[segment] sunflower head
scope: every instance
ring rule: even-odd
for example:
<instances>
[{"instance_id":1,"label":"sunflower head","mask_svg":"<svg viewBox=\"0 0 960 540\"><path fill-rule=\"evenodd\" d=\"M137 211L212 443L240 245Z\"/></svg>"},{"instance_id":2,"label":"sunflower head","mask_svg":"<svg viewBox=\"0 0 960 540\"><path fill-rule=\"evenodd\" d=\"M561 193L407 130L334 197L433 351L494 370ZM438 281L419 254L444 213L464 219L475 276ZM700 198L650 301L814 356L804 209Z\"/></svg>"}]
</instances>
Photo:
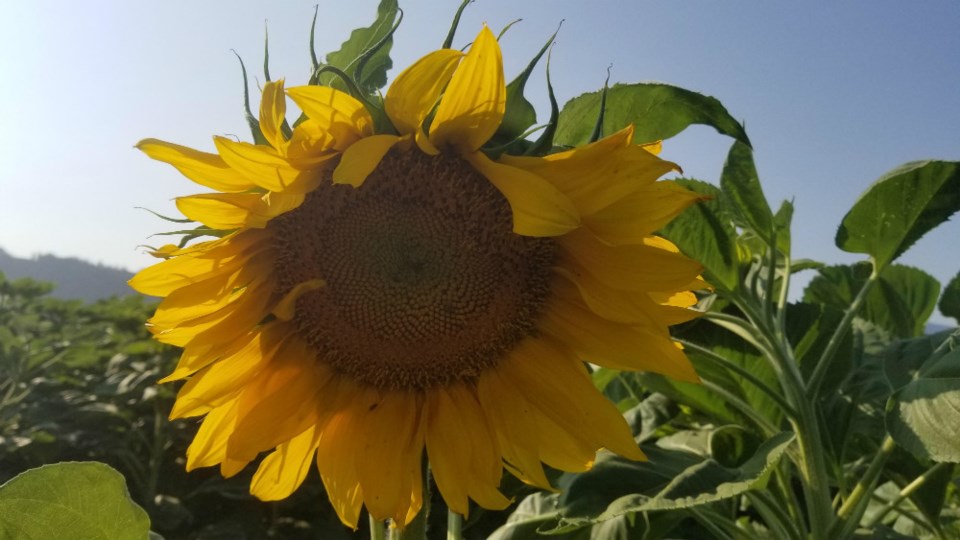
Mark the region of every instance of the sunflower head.
<instances>
[{"instance_id":1,"label":"sunflower head","mask_svg":"<svg viewBox=\"0 0 960 540\"><path fill-rule=\"evenodd\" d=\"M447 48L431 52L398 74L381 104L323 85L286 88L283 80L264 84L259 113L259 145L215 136L213 154L153 139L143 140L137 147L214 192L177 198L178 209L216 238L155 251L163 260L130 280L136 290L164 298L148 326L158 340L185 348L179 364L166 381L185 379L171 417L204 416L187 456L187 468L218 465L227 477L258 461L250 491L265 501L285 498L301 484L314 460L341 521L355 528L363 505L376 518L406 525L422 507L421 463L425 452L439 491L451 509L465 515L471 499L485 508L503 509L511 502L498 490L504 468L528 484L550 489L542 464L568 471L586 471L601 447L635 460L644 458L622 416L593 386L584 362L620 369L653 371L686 381L698 380L693 368L669 335L667 326L693 318L701 267L654 233L698 197L659 177L678 167L657 157L658 144L635 145L631 127L581 147L536 156L488 155L486 148L503 121L507 96L499 44L485 26L465 53ZM303 112L302 120L287 128L288 98ZM378 127L373 117L386 117L391 125Z\"/></svg>"}]
</instances>

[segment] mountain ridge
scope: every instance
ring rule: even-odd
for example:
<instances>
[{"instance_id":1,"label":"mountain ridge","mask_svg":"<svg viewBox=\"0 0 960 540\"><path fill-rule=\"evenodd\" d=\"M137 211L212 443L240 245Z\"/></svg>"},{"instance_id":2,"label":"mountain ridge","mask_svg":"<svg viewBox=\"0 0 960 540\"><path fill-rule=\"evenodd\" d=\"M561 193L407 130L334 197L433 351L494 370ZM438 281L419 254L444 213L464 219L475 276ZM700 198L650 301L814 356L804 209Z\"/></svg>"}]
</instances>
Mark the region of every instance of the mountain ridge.
<instances>
[{"instance_id":1,"label":"mountain ridge","mask_svg":"<svg viewBox=\"0 0 960 540\"><path fill-rule=\"evenodd\" d=\"M134 274L126 270L89 262L73 257L60 257L48 254L37 255L32 258L15 258L0 247L0 273L10 280L25 278L54 283L55 287L50 296L63 299L77 299L89 302L114 296L122 296L137 294L126 283Z\"/></svg>"}]
</instances>

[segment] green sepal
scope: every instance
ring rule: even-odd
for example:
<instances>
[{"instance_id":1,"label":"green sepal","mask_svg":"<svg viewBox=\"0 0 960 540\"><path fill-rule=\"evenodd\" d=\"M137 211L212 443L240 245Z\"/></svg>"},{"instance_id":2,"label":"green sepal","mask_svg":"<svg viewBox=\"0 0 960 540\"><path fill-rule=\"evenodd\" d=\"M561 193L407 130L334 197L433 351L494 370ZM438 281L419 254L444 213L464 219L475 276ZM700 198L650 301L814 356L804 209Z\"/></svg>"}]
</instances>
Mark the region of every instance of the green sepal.
<instances>
[{"instance_id":1,"label":"green sepal","mask_svg":"<svg viewBox=\"0 0 960 540\"><path fill-rule=\"evenodd\" d=\"M192 223L195 221L187 218L174 218L163 215L157 212L144 207L133 207L136 209L143 210L148 212L159 218L169 222L178 223Z\"/></svg>"},{"instance_id":2,"label":"green sepal","mask_svg":"<svg viewBox=\"0 0 960 540\"><path fill-rule=\"evenodd\" d=\"M609 87L609 83L611 67L608 66L607 75L600 97L599 109L596 121L592 132L588 142L590 143L598 141L603 135L603 126L606 108L607 98Z\"/></svg>"},{"instance_id":3,"label":"green sepal","mask_svg":"<svg viewBox=\"0 0 960 540\"><path fill-rule=\"evenodd\" d=\"M518 139L532 126L536 123L536 113L534 107L523 95L525 85L537 64L555 40L559 27L518 76L506 86L506 100L504 116L496 132L490 141L497 145ZM555 103L555 98L551 98L551 102Z\"/></svg>"},{"instance_id":4,"label":"green sepal","mask_svg":"<svg viewBox=\"0 0 960 540\"><path fill-rule=\"evenodd\" d=\"M234 50L232 50L240 63L242 72L243 82L243 94L245 117L252 134L255 144L268 145L269 144L262 132L257 117L252 114L250 106L249 91L247 72L243 61L239 54Z\"/></svg>"},{"instance_id":5,"label":"green sepal","mask_svg":"<svg viewBox=\"0 0 960 540\"><path fill-rule=\"evenodd\" d=\"M467 6L475 0L463 0L458 8L456 12L450 28L442 46L443 49L450 49L463 12Z\"/></svg>"}]
</instances>

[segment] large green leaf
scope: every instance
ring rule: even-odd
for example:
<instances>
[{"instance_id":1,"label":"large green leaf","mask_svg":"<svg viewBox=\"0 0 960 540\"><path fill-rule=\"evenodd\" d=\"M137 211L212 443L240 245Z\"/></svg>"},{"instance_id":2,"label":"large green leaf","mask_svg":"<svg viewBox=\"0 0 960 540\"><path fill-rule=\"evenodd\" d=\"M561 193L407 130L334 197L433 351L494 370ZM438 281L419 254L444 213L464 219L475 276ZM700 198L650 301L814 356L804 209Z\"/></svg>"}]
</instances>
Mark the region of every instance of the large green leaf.
<instances>
[{"instance_id":1,"label":"large green leaf","mask_svg":"<svg viewBox=\"0 0 960 540\"><path fill-rule=\"evenodd\" d=\"M683 253L700 262L705 267L705 276L710 283L727 290L735 290L739 280L738 260L736 246L736 232L732 224L718 188L708 183L691 179L678 179L675 183L707 197L682 213L669 223L660 233L677 245Z\"/></svg>"},{"instance_id":2,"label":"large green leaf","mask_svg":"<svg viewBox=\"0 0 960 540\"><path fill-rule=\"evenodd\" d=\"M725 467L713 459L680 450L645 446L644 450L650 459L646 462L632 462L615 457L601 460L592 470L574 477L559 499L561 518L556 527L546 532L562 532L638 512L684 509L708 504L737 496L762 485L771 469L775 465L794 439L794 434L784 432L773 436L762 443L754 454L738 467Z\"/></svg>"},{"instance_id":3,"label":"large green leaf","mask_svg":"<svg viewBox=\"0 0 960 540\"><path fill-rule=\"evenodd\" d=\"M886 416L887 429L896 442L920 458L941 462L960 462L960 418L957 412L960 408L960 331L955 331L937 345L931 356L924 361L911 380L891 397ZM902 381L903 373L890 376L892 385Z\"/></svg>"},{"instance_id":4,"label":"large green leaf","mask_svg":"<svg viewBox=\"0 0 960 540\"><path fill-rule=\"evenodd\" d=\"M952 317L960 323L960 272L951 280L944 289L939 305L940 312L946 316Z\"/></svg>"},{"instance_id":5,"label":"large green leaf","mask_svg":"<svg viewBox=\"0 0 960 540\"><path fill-rule=\"evenodd\" d=\"M877 285L868 293L866 302L859 315L865 319L875 323L901 338L917 337L923 335L926 322L935 308L940 288L939 282L927 273L912 267L900 265L890 265L882 271ZM804 301L824 304L842 310L847 309L870 275L870 266L867 262L851 266L843 265L822 268L804 292Z\"/></svg>"},{"instance_id":6,"label":"large green leaf","mask_svg":"<svg viewBox=\"0 0 960 540\"><path fill-rule=\"evenodd\" d=\"M0 487L0 538L48 539L65 538L76 540L144 540L149 534L149 520L146 513L129 498L124 479L119 473L106 465L94 462L69 462L45 466L25 472Z\"/></svg>"},{"instance_id":7,"label":"large green leaf","mask_svg":"<svg viewBox=\"0 0 960 540\"><path fill-rule=\"evenodd\" d=\"M377 17L369 27L354 29L347 41L343 42L339 50L326 54L326 64L340 69L350 75L356 77L356 81L362 90L371 93L387 84L387 72L392 66L390 51L392 44L391 34L398 11L397 0L381 0L377 10ZM331 74L326 74L321 77L320 82L346 91L345 85L337 78ZM381 42L385 42L376 52L361 61L365 54ZM355 71L362 63L362 73L357 77Z\"/></svg>"},{"instance_id":8,"label":"large green leaf","mask_svg":"<svg viewBox=\"0 0 960 540\"><path fill-rule=\"evenodd\" d=\"M740 226L751 229L762 238L766 239L771 231L774 218L763 192L753 158L753 152L749 145L735 141L729 152L721 174L720 185L724 193L733 202L732 206L740 220Z\"/></svg>"},{"instance_id":9,"label":"large green leaf","mask_svg":"<svg viewBox=\"0 0 960 540\"><path fill-rule=\"evenodd\" d=\"M730 136L745 144L751 144L742 125L734 119L717 99L670 85L659 83L637 83L633 84L617 84L607 90L606 106L602 129L603 135L608 135L631 124L635 125L634 141L640 143L666 139L679 133L692 124L701 124L713 127L719 132ZM581 95L567 102L561 112L555 140L558 145L577 146L589 141L596 125L600 110L602 90Z\"/></svg>"},{"instance_id":10,"label":"large green leaf","mask_svg":"<svg viewBox=\"0 0 960 540\"><path fill-rule=\"evenodd\" d=\"M861 196L844 218L836 235L836 245L844 251L869 254L880 270L898 257L927 232L946 220L960 209L960 163L941 161L920 161L905 164L881 177Z\"/></svg>"}]
</instances>

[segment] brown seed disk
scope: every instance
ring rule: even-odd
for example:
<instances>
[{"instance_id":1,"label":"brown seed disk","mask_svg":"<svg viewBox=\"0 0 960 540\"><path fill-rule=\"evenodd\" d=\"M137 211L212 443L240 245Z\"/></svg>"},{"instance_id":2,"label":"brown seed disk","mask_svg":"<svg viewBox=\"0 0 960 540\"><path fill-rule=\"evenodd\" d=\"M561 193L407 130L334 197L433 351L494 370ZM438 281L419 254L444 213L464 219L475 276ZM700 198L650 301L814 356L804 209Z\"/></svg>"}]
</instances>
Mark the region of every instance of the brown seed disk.
<instances>
[{"instance_id":1,"label":"brown seed disk","mask_svg":"<svg viewBox=\"0 0 960 540\"><path fill-rule=\"evenodd\" d=\"M297 302L294 320L299 332L317 351L317 358L358 381L378 388L421 389L475 377L498 362L518 341L532 334L549 290L549 282L556 249L554 240L521 236L512 232L512 214L508 202L488 180L458 157L391 150L360 188L332 184L328 176L299 208L270 222L279 250L275 268L281 294L309 279L324 278L327 287L304 295Z\"/></svg>"}]
</instances>

